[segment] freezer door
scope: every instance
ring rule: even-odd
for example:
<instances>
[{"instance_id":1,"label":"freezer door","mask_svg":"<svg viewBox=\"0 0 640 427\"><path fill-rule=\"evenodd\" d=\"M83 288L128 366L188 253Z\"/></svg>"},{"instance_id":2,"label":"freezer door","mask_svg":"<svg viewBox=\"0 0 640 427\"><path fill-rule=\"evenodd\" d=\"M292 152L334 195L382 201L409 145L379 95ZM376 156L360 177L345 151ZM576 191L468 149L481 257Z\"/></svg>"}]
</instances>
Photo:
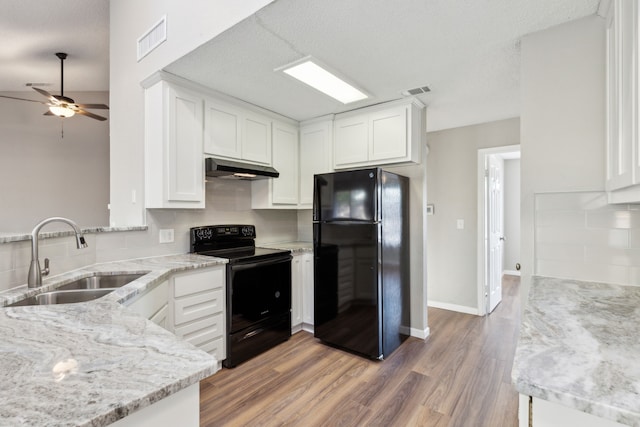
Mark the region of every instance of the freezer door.
<instances>
[{"instance_id":1,"label":"freezer door","mask_svg":"<svg viewBox=\"0 0 640 427\"><path fill-rule=\"evenodd\" d=\"M318 223L314 224L314 253L315 257L314 274L314 330L315 336L326 343L373 358L379 358L381 354L381 332L378 275L378 236L379 226L375 224Z\"/></svg>"},{"instance_id":2,"label":"freezer door","mask_svg":"<svg viewBox=\"0 0 640 427\"><path fill-rule=\"evenodd\" d=\"M326 174L314 175L314 202L313 219L320 222L343 221L373 222L378 220L377 211L377 169L367 169L363 170L347 171Z\"/></svg>"}]
</instances>

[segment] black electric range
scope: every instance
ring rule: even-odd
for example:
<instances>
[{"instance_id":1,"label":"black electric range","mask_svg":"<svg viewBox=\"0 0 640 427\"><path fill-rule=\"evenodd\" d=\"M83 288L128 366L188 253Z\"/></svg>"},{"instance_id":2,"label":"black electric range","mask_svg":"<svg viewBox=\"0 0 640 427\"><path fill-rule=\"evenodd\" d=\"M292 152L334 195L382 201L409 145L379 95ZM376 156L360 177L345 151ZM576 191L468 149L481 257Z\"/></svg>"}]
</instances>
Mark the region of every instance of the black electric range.
<instances>
[{"instance_id":1,"label":"black electric range","mask_svg":"<svg viewBox=\"0 0 640 427\"><path fill-rule=\"evenodd\" d=\"M190 229L191 253L228 259L226 267L227 356L223 363L224 367L232 367L255 356L288 339L291 334L291 257L290 251L257 247L255 245L256 230L254 225L212 225L214 226L195 227Z\"/></svg>"}]
</instances>

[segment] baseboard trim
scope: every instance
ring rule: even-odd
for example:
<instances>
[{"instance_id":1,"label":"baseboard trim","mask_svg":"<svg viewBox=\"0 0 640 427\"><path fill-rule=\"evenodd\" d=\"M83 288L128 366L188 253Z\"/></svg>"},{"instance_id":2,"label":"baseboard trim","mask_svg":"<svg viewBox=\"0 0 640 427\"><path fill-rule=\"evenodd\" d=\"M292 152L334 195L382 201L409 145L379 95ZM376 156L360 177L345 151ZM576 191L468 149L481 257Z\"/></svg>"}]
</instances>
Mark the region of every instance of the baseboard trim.
<instances>
[{"instance_id":1,"label":"baseboard trim","mask_svg":"<svg viewBox=\"0 0 640 427\"><path fill-rule=\"evenodd\" d=\"M471 307L454 304L435 301L430 300L432 301L428 301L428 307L432 307L437 308L464 313L466 314L479 315L478 309L475 307Z\"/></svg>"},{"instance_id":2,"label":"baseboard trim","mask_svg":"<svg viewBox=\"0 0 640 427\"><path fill-rule=\"evenodd\" d=\"M509 275L516 276L520 277L521 276L521 272L520 271L512 270L504 270L503 273L503 275Z\"/></svg>"},{"instance_id":3,"label":"baseboard trim","mask_svg":"<svg viewBox=\"0 0 640 427\"><path fill-rule=\"evenodd\" d=\"M412 328L407 326L401 325L400 328L400 333L404 335L408 335L409 336L414 337L425 340L429 335L430 333L430 329L428 326L423 330L418 329L416 328Z\"/></svg>"}]
</instances>

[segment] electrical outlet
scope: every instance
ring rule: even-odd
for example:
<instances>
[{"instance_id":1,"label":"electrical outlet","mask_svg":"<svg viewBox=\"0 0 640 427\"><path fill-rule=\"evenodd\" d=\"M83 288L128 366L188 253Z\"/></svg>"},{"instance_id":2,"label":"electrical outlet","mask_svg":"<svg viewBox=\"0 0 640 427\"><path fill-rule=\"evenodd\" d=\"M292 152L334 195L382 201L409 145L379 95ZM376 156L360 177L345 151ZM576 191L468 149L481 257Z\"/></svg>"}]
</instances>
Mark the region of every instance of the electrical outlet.
<instances>
[{"instance_id":1,"label":"electrical outlet","mask_svg":"<svg viewBox=\"0 0 640 427\"><path fill-rule=\"evenodd\" d=\"M170 243L174 242L174 229L163 229L159 230L159 243Z\"/></svg>"}]
</instances>

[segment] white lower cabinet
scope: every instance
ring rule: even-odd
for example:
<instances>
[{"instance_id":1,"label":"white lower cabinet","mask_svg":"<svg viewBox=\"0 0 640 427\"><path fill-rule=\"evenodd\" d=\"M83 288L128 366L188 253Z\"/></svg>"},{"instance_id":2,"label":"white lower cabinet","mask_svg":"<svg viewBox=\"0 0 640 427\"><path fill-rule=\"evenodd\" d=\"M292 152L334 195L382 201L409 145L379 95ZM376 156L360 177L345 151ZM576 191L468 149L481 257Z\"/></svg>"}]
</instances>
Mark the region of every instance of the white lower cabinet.
<instances>
[{"instance_id":1,"label":"white lower cabinet","mask_svg":"<svg viewBox=\"0 0 640 427\"><path fill-rule=\"evenodd\" d=\"M302 330L313 332L314 316L314 295L313 258L313 254L307 253L301 254L294 254L292 262L292 305L291 322L292 334Z\"/></svg>"},{"instance_id":2,"label":"white lower cabinet","mask_svg":"<svg viewBox=\"0 0 640 427\"><path fill-rule=\"evenodd\" d=\"M314 318L314 258L312 253L305 253L302 257L302 301L303 323L303 328L309 332L313 332Z\"/></svg>"},{"instance_id":3,"label":"white lower cabinet","mask_svg":"<svg viewBox=\"0 0 640 427\"><path fill-rule=\"evenodd\" d=\"M164 281L149 291L130 301L125 302L125 306L166 329L168 329L168 307L169 285L169 281Z\"/></svg>"},{"instance_id":4,"label":"white lower cabinet","mask_svg":"<svg viewBox=\"0 0 640 427\"><path fill-rule=\"evenodd\" d=\"M519 394L519 427L526 427L531 426L536 427L564 427L569 426L592 427L621 427L624 425L614 421L598 417L588 413L584 412L542 399L537 398L533 398L532 405L532 412L531 421L529 418L529 396Z\"/></svg>"},{"instance_id":5,"label":"white lower cabinet","mask_svg":"<svg viewBox=\"0 0 640 427\"><path fill-rule=\"evenodd\" d=\"M170 293L172 297L171 308L174 334L201 349L215 356L220 362L226 358L225 325L225 308L226 302L225 287L225 266L199 270L177 274L172 277L170 285Z\"/></svg>"},{"instance_id":6,"label":"white lower cabinet","mask_svg":"<svg viewBox=\"0 0 640 427\"><path fill-rule=\"evenodd\" d=\"M303 267L302 255L294 255L291 264L292 268L291 279L292 284L291 297L291 332L296 333L302 329L303 315L303 303L302 299L303 291L303 276L302 265Z\"/></svg>"},{"instance_id":7,"label":"white lower cabinet","mask_svg":"<svg viewBox=\"0 0 640 427\"><path fill-rule=\"evenodd\" d=\"M199 418L200 410L200 387L198 382L184 389L170 395L162 399L151 405L135 411L110 425L110 427L197 427L200 425Z\"/></svg>"}]
</instances>

